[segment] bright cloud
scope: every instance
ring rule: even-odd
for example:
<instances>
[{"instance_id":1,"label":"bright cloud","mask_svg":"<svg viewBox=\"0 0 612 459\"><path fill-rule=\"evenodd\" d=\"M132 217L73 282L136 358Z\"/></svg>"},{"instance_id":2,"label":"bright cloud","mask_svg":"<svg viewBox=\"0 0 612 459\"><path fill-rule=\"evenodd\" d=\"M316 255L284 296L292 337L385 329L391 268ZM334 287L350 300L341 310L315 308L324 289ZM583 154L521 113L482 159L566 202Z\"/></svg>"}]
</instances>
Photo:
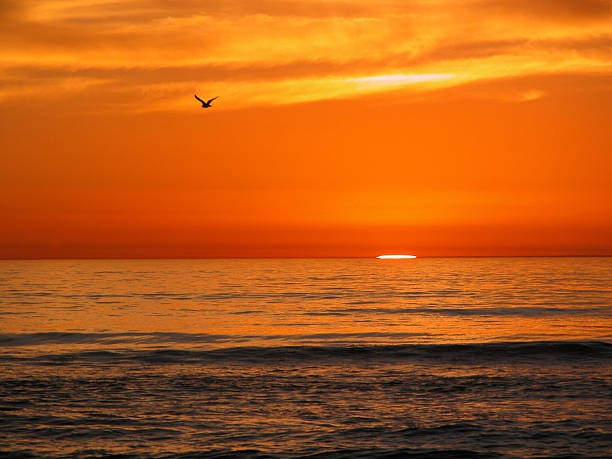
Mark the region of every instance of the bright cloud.
<instances>
[{"instance_id":1,"label":"bright cloud","mask_svg":"<svg viewBox=\"0 0 612 459\"><path fill-rule=\"evenodd\" d=\"M183 109L176 96L200 87L227 95L224 107L235 108L257 103L286 104L322 99L358 97L371 92L400 89L415 93L471 81L554 73L612 73L612 2L601 0L548 0L539 2L506 0L447 0L407 2L391 0L375 3L363 0L330 2L321 0L244 2L236 0L212 1L76 0L6 1L0 8L0 92L4 101L36 96L38 100L63 94L91 96L93 92L107 102L107 109L125 110L127 106L138 105L139 109ZM147 102L140 100L143 91L147 93Z\"/></svg>"}]
</instances>

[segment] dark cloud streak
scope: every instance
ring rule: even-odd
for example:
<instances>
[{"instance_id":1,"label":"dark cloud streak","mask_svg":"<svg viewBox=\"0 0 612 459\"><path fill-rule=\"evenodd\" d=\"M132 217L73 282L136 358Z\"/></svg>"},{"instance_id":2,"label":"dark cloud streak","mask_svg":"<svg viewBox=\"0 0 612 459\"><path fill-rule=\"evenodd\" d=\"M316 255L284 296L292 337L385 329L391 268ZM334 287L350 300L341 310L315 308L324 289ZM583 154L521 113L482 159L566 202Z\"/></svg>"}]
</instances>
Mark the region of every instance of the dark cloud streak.
<instances>
[{"instance_id":1,"label":"dark cloud streak","mask_svg":"<svg viewBox=\"0 0 612 459\"><path fill-rule=\"evenodd\" d=\"M376 67L377 71L401 67L407 69L420 64L462 59L488 58L506 54L524 53L526 48L533 52L553 50L572 51L579 53L594 54L607 60L612 60L612 36L600 36L586 39L572 38L553 40L530 40L526 39L470 41L461 43L440 43L432 48L416 56L397 54L378 59L364 59L345 62L337 62L329 60L300 60L276 64L243 64L237 63L150 67L114 67L85 66L21 65L5 68L3 82L14 81L56 79L75 77L121 80L126 83L145 84L206 80L217 81L264 81L306 77L335 76L367 72Z\"/></svg>"},{"instance_id":2,"label":"dark cloud streak","mask_svg":"<svg viewBox=\"0 0 612 459\"><path fill-rule=\"evenodd\" d=\"M515 14L547 21L552 21L561 20L565 22L579 22L587 20L604 20L612 17L612 0L509 0L484 0L475 4L476 8L484 10L486 12L495 12L505 14Z\"/></svg>"}]
</instances>

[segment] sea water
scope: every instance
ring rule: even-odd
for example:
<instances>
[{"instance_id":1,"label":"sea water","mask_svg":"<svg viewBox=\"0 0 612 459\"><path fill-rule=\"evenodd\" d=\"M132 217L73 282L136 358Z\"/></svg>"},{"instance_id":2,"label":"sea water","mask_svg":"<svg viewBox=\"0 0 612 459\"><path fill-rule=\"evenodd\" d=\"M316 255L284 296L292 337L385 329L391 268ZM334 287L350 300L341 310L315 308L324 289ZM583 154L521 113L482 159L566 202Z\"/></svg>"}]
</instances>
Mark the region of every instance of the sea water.
<instances>
[{"instance_id":1,"label":"sea water","mask_svg":"<svg viewBox=\"0 0 612 459\"><path fill-rule=\"evenodd\" d=\"M608 457L612 454L612 258L435 258L404 260L343 259L84 260L0 261L0 456L89 457L116 455L139 457L413 457L417 458Z\"/></svg>"}]
</instances>

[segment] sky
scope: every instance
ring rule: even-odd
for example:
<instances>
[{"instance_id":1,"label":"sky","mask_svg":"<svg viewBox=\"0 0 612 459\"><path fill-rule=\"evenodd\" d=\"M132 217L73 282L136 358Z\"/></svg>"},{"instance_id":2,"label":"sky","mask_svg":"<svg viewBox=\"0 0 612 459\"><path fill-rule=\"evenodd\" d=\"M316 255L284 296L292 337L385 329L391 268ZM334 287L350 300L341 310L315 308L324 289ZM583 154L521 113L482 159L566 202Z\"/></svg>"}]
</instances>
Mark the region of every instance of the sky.
<instances>
[{"instance_id":1,"label":"sky","mask_svg":"<svg viewBox=\"0 0 612 459\"><path fill-rule=\"evenodd\" d=\"M612 1L604 0L298 0L173 0L1 0L0 5L0 258L371 257L386 253L404 253L423 256L612 255ZM206 99L219 96L208 109L201 109L193 94Z\"/></svg>"}]
</instances>

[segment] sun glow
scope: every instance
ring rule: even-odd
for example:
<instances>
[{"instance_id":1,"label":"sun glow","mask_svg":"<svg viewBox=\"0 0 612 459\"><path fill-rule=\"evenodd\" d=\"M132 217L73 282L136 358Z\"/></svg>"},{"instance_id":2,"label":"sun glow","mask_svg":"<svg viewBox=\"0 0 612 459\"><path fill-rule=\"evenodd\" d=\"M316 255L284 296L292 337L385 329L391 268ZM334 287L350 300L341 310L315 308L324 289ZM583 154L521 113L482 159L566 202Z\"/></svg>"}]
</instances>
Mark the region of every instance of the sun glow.
<instances>
[{"instance_id":1,"label":"sun glow","mask_svg":"<svg viewBox=\"0 0 612 459\"><path fill-rule=\"evenodd\" d=\"M413 74L409 75L405 74L393 74L389 75L380 75L346 79L348 82L357 83L363 88L382 87L422 83L448 80L454 77L454 74Z\"/></svg>"},{"instance_id":2,"label":"sun glow","mask_svg":"<svg viewBox=\"0 0 612 459\"><path fill-rule=\"evenodd\" d=\"M375 257L378 259L409 259L416 258L416 256L410 255L382 255Z\"/></svg>"},{"instance_id":3,"label":"sun glow","mask_svg":"<svg viewBox=\"0 0 612 459\"><path fill-rule=\"evenodd\" d=\"M410 75L402 74L394 74L390 75L382 75L365 77L355 78L351 78L347 81L358 82L369 82L389 84L401 84L428 81L433 81L449 79L455 76L452 74L414 74Z\"/></svg>"}]
</instances>

